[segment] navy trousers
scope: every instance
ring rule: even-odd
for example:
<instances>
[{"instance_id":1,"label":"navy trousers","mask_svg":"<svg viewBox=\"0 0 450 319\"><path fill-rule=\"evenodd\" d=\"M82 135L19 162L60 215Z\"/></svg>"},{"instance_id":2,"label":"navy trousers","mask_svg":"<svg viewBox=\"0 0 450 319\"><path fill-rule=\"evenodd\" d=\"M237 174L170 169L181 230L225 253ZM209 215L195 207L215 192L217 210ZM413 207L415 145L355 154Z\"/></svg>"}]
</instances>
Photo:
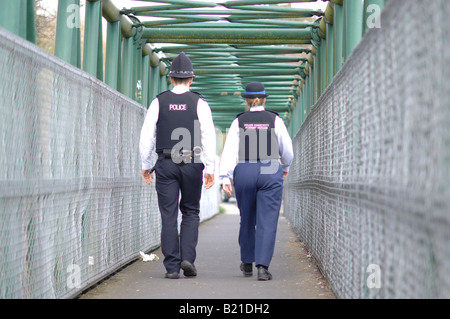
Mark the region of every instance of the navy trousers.
<instances>
[{"instance_id":1,"label":"navy trousers","mask_svg":"<svg viewBox=\"0 0 450 319\"><path fill-rule=\"evenodd\" d=\"M255 265L260 265L269 267L274 251L279 213L281 207L283 187L283 173L281 165L277 163L278 167L274 170L273 169L265 170L266 164L259 163L239 163L235 169L234 174L234 182L236 197L241 216L239 236L239 241L241 257L241 261L245 263L250 263L255 262Z\"/></svg>"},{"instance_id":2,"label":"navy trousers","mask_svg":"<svg viewBox=\"0 0 450 319\"><path fill-rule=\"evenodd\" d=\"M159 158L155 166L156 176L156 189L157 193L162 225L161 234L161 249L164 256L164 265L168 273L179 272L181 261L186 260L193 264L196 258L196 248L198 241L198 234L200 202L203 180L203 173L204 165L200 163L183 164L179 165L175 164L170 158ZM182 214L182 219L180 227L180 233L178 233L178 216L179 208Z\"/></svg>"}]
</instances>

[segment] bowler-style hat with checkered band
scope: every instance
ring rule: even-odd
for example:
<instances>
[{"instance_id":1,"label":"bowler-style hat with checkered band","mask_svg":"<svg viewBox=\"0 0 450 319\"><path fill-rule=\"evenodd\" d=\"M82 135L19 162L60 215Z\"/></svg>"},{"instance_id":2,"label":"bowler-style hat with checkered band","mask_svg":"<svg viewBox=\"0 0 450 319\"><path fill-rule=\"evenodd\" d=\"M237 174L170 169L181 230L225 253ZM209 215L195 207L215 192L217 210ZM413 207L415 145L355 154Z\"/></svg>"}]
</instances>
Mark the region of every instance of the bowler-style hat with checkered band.
<instances>
[{"instance_id":1,"label":"bowler-style hat with checkered band","mask_svg":"<svg viewBox=\"0 0 450 319\"><path fill-rule=\"evenodd\" d=\"M169 75L169 77L178 78L193 78L195 77L191 60L186 55L183 51L173 60L171 67Z\"/></svg>"}]
</instances>

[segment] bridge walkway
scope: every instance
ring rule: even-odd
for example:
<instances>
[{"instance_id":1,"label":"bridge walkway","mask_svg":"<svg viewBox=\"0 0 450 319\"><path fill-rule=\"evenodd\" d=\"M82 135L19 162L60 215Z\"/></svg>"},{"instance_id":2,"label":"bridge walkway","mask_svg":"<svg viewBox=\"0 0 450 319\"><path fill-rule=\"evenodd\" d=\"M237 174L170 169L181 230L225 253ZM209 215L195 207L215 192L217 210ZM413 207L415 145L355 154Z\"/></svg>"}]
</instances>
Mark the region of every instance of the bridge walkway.
<instances>
[{"instance_id":1,"label":"bridge walkway","mask_svg":"<svg viewBox=\"0 0 450 319\"><path fill-rule=\"evenodd\" d=\"M276 247L270 269L273 276L273 280L265 282L258 281L255 270L253 277L245 278L239 269L240 262L238 241L239 219L239 211L232 198L230 203L223 203L224 213L204 223L200 226L196 265L198 276L194 278L188 278L181 275L179 280L171 280L164 278L165 270L162 261L163 257L160 249L153 252L159 257L159 261L144 262L140 259L134 262L79 296L80 299L330 299L335 298L312 258L308 257L308 253L303 245L298 240L291 229L287 220L281 215L279 222Z\"/></svg>"}]
</instances>

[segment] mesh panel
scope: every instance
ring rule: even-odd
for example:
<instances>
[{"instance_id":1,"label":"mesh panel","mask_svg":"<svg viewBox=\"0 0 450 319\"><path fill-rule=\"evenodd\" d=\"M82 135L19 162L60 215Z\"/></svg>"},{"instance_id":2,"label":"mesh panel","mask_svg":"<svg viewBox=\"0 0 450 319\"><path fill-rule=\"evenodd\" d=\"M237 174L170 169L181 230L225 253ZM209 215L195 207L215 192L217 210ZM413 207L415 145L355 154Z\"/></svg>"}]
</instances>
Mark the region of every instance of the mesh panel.
<instances>
[{"instance_id":1,"label":"mesh panel","mask_svg":"<svg viewBox=\"0 0 450 319\"><path fill-rule=\"evenodd\" d=\"M0 298L61 298L74 296L87 286L135 258L140 250L145 251L157 247L160 239L160 219L154 186L149 187L142 181L139 148L140 133L146 110L137 104L81 71L42 51L33 45L0 29L0 73L2 77L0 90ZM203 193L201 219L209 218L218 212L218 191L213 191Z\"/></svg>"},{"instance_id":2,"label":"mesh panel","mask_svg":"<svg viewBox=\"0 0 450 319\"><path fill-rule=\"evenodd\" d=\"M450 280L447 274L450 269L450 95L447 82L450 77L450 54L448 50L450 22L448 18L450 7L449 1L391 0L383 14L381 29L370 30L344 67L315 106L294 141L296 156L286 187L284 209L300 238L308 247L317 260L336 294L342 298L450 298ZM371 273L367 268L373 264L380 266L381 288L370 288L367 283Z\"/></svg>"}]
</instances>

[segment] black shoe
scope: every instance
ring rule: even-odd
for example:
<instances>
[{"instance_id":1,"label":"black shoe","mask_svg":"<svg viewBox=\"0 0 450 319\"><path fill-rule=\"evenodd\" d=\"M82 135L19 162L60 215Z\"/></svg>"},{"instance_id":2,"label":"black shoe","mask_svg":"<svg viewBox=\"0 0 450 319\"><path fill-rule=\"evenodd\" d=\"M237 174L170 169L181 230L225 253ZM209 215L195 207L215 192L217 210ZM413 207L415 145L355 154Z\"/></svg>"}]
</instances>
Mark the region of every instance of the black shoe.
<instances>
[{"instance_id":1,"label":"black shoe","mask_svg":"<svg viewBox=\"0 0 450 319\"><path fill-rule=\"evenodd\" d=\"M178 272L174 272L172 273L167 273L165 274L165 278L172 279L177 279L179 278L179 274Z\"/></svg>"},{"instance_id":2,"label":"black shoe","mask_svg":"<svg viewBox=\"0 0 450 319\"><path fill-rule=\"evenodd\" d=\"M249 277L253 275L252 267L252 263L244 263L242 262L240 266L240 269L243 273L245 277Z\"/></svg>"},{"instance_id":3,"label":"black shoe","mask_svg":"<svg viewBox=\"0 0 450 319\"><path fill-rule=\"evenodd\" d=\"M195 266L188 261L187 260L183 260L181 264L181 268L182 268L186 277L193 277L197 276L197 272Z\"/></svg>"},{"instance_id":4,"label":"black shoe","mask_svg":"<svg viewBox=\"0 0 450 319\"><path fill-rule=\"evenodd\" d=\"M262 266L258 266L258 280L263 281L265 281L272 280L272 276L268 269Z\"/></svg>"}]
</instances>

